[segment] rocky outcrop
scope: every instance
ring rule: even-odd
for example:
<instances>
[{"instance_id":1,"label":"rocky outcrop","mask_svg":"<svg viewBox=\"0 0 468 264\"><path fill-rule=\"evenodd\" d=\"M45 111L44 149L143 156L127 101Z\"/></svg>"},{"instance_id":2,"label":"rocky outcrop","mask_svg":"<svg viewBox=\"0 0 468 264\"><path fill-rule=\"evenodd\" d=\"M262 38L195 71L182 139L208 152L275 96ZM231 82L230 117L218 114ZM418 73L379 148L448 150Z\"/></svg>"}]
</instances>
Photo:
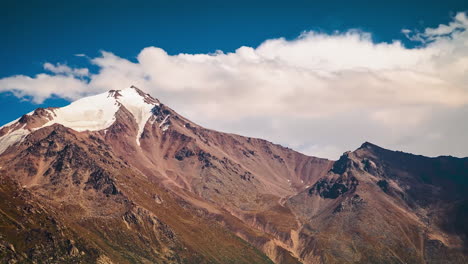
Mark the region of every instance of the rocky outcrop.
<instances>
[{"instance_id":1,"label":"rocky outcrop","mask_svg":"<svg viewBox=\"0 0 468 264\"><path fill-rule=\"evenodd\" d=\"M195 153L191 150L186 147L183 147L175 153L174 158L175 158L180 161L184 160L183 159L191 157L195 155Z\"/></svg>"},{"instance_id":2,"label":"rocky outcrop","mask_svg":"<svg viewBox=\"0 0 468 264\"><path fill-rule=\"evenodd\" d=\"M355 177L352 176L348 177L340 177L336 179L321 179L309 189L309 195L318 195L323 198L330 199L335 199L345 194L354 192L359 184L359 181Z\"/></svg>"},{"instance_id":3,"label":"rocky outcrop","mask_svg":"<svg viewBox=\"0 0 468 264\"><path fill-rule=\"evenodd\" d=\"M360 209L364 205L365 201L357 194L354 195L350 197L347 197L341 202L339 204L334 210L333 212L336 213L347 211L355 211Z\"/></svg>"}]
</instances>

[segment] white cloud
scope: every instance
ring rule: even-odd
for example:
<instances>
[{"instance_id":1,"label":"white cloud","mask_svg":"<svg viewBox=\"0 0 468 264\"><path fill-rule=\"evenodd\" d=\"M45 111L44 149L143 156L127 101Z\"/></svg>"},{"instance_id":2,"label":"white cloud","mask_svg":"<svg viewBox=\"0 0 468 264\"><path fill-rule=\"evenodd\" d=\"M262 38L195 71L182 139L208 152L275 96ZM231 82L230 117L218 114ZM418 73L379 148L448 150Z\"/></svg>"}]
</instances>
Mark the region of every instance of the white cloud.
<instances>
[{"instance_id":1,"label":"white cloud","mask_svg":"<svg viewBox=\"0 0 468 264\"><path fill-rule=\"evenodd\" d=\"M19 96L31 95L35 102L40 102L52 94L73 99L90 94L135 85L149 92L189 118L208 127L264 138L295 147L310 154L336 158L342 151L356 147L366 139L385 146L429 155L442 154L468 155L468 142L458 133L456 137L446 129L439 129L441 123L452 129L460 129L463 115L454 115L468 106L468 19L464 13L458 13L449 24L425 29L422 33L405 29L401 31L411 40L423 42L422 46L417 48L407 48L399 41L388 43L374 43L369 33L354 30L343 33L326 34L314 32L304 32L296 40L275 39L267 40L257 47L241 47L232 53L188 54L168 55L163 49L152 47L142 49L135 63L104 51L101 56L89 61L100 69L97 74L90 74L86 68L77 69L61 64L45 63L44 68L54 74L40 74L33 78L21 75L0 79L0 91L13 91ZM449 123L443 121L453 116L458 116Z\"/></svg>"},{"instance_id":2,"label":"white cloud","mask_svg":"<svg viewBox=\"0 0 468 264\"><path fill-rule=\"evenodd\" d=\"M460 12L454 17L453 21L448 24L441 24L435 28L426 28L422 33L418 31L413 32L412 30L407 29L403 29L402 32L404 34L410 39L415 41L419 41L424 43L439 40L442 38L446 38L450 39L453 33L458 32L462 32L466 30L468 26L468 19L465 12Z\"/></svg>"},{"instance_id":3,"label":"white cloud","mask_svg":"<svg viewBox=\"0 0 468 264\"><path fill-rule=\"evenodd\" d=\"M0 79L0 92L10 91L18 97L31 96L34 103L41 103L46 99L54 95L67 99L74 100L88 94L91 92L87 83L72 76L39 74L32 78L27 76L19 75Z\"/></svg>"},{"instance_id":4,"label":"white cloud","mask_svg":"<svg viewBox=\"0 0 468 264\"><path fill-rule=\"evenodd\" d=\"M65 75L69 75L77 77L84 77L89 75L89 70L86 68L70 68L69 66L62 64L58 63L54 65L50 63L45 63L43 66L45 70L47 70L53 73L58 75L62 74Z\"/></svg>"}]
</instances>

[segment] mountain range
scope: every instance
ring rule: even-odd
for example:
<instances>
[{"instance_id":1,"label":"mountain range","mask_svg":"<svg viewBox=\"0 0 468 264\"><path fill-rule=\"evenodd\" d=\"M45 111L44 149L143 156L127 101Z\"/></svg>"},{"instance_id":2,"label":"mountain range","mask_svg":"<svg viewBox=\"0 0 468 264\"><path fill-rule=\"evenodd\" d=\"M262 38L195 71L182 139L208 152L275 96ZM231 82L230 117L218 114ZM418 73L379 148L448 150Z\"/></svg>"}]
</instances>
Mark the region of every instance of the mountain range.
<instances>
[{"instance_id":1,"label":"mountain range","mask_svg":"<svg viewBox=\"0 0 468 264\"><path fill-rule=\"evenodd\" d=\"M0 262L5 263L336 263L468 263L468 159L443 156L433 158L388 150L367 142L354 151L346 152L336 161L308 156L265 140L211 130L195 124L148 94L133 86L83 98L61 108L39 108L0 128Z\"/></svg>"}]
</instances>

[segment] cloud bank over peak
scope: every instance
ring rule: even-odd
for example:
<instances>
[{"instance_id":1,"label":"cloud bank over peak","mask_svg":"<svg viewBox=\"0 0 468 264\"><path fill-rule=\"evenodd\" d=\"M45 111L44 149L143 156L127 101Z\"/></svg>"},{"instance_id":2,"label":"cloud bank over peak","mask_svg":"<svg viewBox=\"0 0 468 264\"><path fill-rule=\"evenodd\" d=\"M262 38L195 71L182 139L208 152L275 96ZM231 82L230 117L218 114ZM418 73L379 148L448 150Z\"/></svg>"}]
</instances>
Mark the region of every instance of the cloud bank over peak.
<instances>
[{"instance_id":1,"label":"cloud bank over peak","mask_svg":"<svg viewBox=\"0 0 468 264\"><path fill-rule=\"evenodd\" d=\"M468 125L464 125L468 108L468 22L466 13L458 13L450 23L419 32L406 29L402 31L409 39L421 42L420 48L407 48L398 40L388 43L375 43L370 33L353 30L342 33L327 34L309 31L292 40L282 38L266 40L256 48L243 46L230 53L218 52L207 54L182 54L170 55L159 47L145 47L133 62L109 52L102 52L101 56L88 60L100 70L93 74L86 68L73 68L64 64L45 63L43 68L50 73L42 73L32 77L20 75L0 79L0 91L11 91L18 97L29 96L38 103L53 95L72 100L88 95L135 85L152 94L192 120L211 128L264 138L293 147L308 154L336 159L342 151L355 148L367 140L391 148L429 155L444 154L468 156L468 142L465 138Z\"/></svg>"}]
</instances>

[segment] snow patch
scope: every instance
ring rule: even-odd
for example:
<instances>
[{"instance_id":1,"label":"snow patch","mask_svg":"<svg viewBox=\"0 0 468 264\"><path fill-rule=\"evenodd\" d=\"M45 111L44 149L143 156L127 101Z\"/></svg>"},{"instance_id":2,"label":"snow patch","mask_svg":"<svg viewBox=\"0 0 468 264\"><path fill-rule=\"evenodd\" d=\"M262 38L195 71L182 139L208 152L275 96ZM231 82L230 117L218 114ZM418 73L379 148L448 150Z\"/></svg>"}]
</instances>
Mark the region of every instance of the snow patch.
<instances>
[{"instance_id":1,"label":"snow patch","mask_svg":"<svg viewBox=\"0 0 468 264\"><path fill-rule=\"evenodd\" d=\"M152 110L155 104L152 104L145 102L145 98L138 93L136 89L132 88L126 88L128 89L121 90L120 93L121 96L117 99L125 108L131 112L135 119L137 123L138 127L138 131L136 141L137 145L140 145L140 141L139 141L144 130L144 128L149 118L153 115Z\"/></svg>"},{"instance_id":2,"label":"snow patch","mask_svg":"<svg viewBox=\"0 0 468 264\"><path fill-rule=\"evenodd\" d=\"M52 110L48 109L45 110L49 113L50 117L48 116L46 117L50 120L52 120L56 115Z\"/></svg>"},{"instance_id":3,"label":"snow patch","mask_svg":"<svg viewBox=\"0 0 468 264\"><path fill-rule=\"evenodd\" d=\"M51 110L52 114L55 117L41 127L49 126L55 124L61 124L77 131L95 131L105 129L107 128L115 122L115 114L119 108L119 105L115 98L109 97L108 98L107 93L96 95L80 99L64 107Z\"/></svg>"},{"instance_id":4,"label":"snow patch","mask_svg":"<svg viewBox=\"0 0 468 264\"><path fill-rule=\"evenodd\" d=\"M1 154L11 146L23 140L30 132L30 131L26 129L20 128L4 135L5 136L0 137L0 154Z\"/></svg>"}]
</instances>

